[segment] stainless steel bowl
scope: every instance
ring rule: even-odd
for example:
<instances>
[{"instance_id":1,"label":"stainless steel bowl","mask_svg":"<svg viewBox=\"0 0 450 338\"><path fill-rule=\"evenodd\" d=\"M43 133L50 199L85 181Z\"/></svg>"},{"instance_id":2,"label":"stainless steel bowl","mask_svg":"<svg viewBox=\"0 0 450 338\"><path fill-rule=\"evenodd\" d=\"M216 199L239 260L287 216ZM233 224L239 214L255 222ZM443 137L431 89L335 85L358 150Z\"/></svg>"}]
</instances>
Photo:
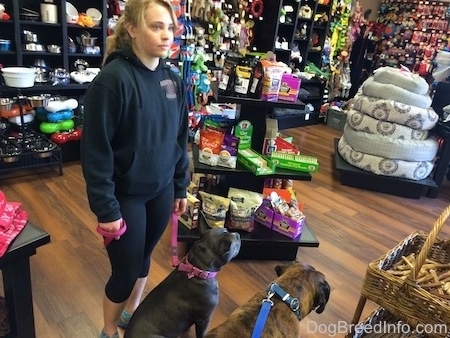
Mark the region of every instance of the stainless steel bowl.
<instances>
[{"instance_id":1,"label":"stainless steel bowl","mask_svg":"<svg viewBox=\"0 0 450 338\"><path fill-rule=\"evenodd\" d=\"M14 102L14 100L10 98L0 98L0 112L8 111L11 110L12 106Z\"/></svg>"},{"instance_id":2,"label":"stainless steel bowl","mask_svg":"<svg viewBox=\"0 0 450 338\"><path fill-rule=\"evenodd\" d=\"M39 107L43 107L47 105L47 104L50 100L50 95L38 95L34 96L28 97L27 98L33 108Z\"/></svg>"},{"instance_id":3,"label":"stainless steel bowl","mask_svg":"<svg viewBox=\"0 0 450 338\"><path fill-rule=\"evenodd\" d=\"M53 45L47 45L47 50L51 53L60 54L61 52L61 46L52 44Z\"/></svg>"},{"instance_id":4,"label":"stainless steel bowl","mask_svg":"<svg viewBox=\"0 0 450 338\"><path fill-rule=\"evenodd\" d=\"M34 43L28 43L23 45L23 49L26 51L40 52L44 52L45 51L45 47L43 45Z\"/></svg>"}]
</instances>

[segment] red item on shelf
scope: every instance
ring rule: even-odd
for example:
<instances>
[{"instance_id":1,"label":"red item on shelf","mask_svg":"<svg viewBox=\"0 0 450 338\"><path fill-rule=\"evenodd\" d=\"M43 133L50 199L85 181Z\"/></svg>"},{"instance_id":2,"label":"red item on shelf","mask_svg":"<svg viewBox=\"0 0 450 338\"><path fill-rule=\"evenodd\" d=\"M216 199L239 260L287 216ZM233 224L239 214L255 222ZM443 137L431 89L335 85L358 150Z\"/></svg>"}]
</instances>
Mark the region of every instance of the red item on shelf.
<instances>
[{"instance_id":1,"label":"red item on shelf","mask_svg":"<svg viewBox=\"0 0 450 338\"><path fill-rule=\"evenodd\" d=\"M0 257L2 257L7 251L11 243L26 225L28 220L28 213L21 209L21 202L7 202L4 192L0 191Z\"/></svg>"}]
</instances>

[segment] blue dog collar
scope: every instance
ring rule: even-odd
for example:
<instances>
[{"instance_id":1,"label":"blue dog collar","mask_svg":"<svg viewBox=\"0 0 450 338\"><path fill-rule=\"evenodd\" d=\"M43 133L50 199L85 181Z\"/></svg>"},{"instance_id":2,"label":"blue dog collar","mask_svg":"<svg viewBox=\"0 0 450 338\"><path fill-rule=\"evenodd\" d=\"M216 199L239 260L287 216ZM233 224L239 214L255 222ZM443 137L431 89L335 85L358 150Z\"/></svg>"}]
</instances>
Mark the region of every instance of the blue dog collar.
<instances>
[{"instance_id":1,"label":"blue dog collar","mask_svg":"<svg viewBox=\"0 0 450 338\"><path fill-rule=\"evenodd\" d=\"M299 320L299 321L302 319L300 311L300 303L298 299L293 297L288 293L283 290L277 283L271 283L267 289L268 293L272 293L280 298L284 303L288 305L290 309L294 312Z\"/></svg>"}]
</instances>

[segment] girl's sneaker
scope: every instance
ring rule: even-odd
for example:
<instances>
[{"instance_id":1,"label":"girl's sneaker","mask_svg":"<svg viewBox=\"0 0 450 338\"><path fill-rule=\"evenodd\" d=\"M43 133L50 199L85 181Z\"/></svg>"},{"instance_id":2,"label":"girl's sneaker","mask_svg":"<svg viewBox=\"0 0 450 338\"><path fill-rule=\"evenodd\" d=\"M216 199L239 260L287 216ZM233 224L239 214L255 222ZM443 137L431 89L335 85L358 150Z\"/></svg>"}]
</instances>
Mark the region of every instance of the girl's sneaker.
<instances>
[{"instance_id":1,"label":"girl's sneaker","mask_svg":"<svg viewBox=\"0 0 450 338\"><path fill-rule=\"evenodd\" d=\"M99 337L102 338L119 338L119 334L117 333L110 335L104 334L103 330L102 330Z\"/></svg>"},{"instance_id":2,"label":"girl's sneaker","mask_svg":"<svg viewBox=\"0 0 450 338\"><path fill-rule=\"evenodd\" d=\"M124 330L126 330L127 327L130 319L132 315L132 313L128 313L127 311L123 310L120 316L118 323L118 327Z\"/></svg>"}]
</instances>

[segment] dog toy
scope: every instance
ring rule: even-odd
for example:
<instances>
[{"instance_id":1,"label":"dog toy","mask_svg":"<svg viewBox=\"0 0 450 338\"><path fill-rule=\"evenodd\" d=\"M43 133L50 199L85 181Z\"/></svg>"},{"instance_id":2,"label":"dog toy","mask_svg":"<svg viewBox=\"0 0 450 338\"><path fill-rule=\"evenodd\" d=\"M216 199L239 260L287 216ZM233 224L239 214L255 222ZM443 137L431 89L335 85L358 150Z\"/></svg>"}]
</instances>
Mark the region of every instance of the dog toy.
<instances>
[{"instance_id":1,"label":"dog toy","mask_svg":"<svg viewBox=\"0 0 450 338\"><path fill-rule=\"evenodd\" d=\"M52 123L54 122L42 122L39 127L41 132L45 133L46 134L50 134L54 133L58 131L66 131L70 130L74 128L74 121L71 119L67 119L69 120L65 120L58 122Z\"/></svg>"},{"instance_id":2,"label":"dog toy","mask_svg":"<svg viewBox=\"0 0 450 338\"><path fill-rule=\"evenodd\" d=\"M95 26L95 24L92 18L85 13L79 13L77 24L82 27L86 27L91 28Z\"/></svg>"},{"instance_id":3,"label":"dog toy","mask_svg":"<svg viewBox=\"0 0 450 338\"><path fill-rule=\"evenodd\" d=\"M10 15L5 12L5 10L6 10L4 5L2 4L0 4L0 20L6 21L10 19L11 18Z\"/></svg>"},{"instance_id":4,"label":"dog toy","mask_svg":"<svg viewBox=\"0 0 450 338\"><path fill-rule=\"evenodd\" d=\"M46 111L53 112L70 109L72 110L77 108L78 106L78 101L75 99L67 99L69 100L59 101L51 101L45 106L44 107Z\"/></svg>"},{"instance_id":5,"label":"dog toy","mask_svg":"<svg viewBox=\"0 0 450 338\"><path fill-rule=\"evenodd\" d=\"M51 140L55 143L59 145L63 144L70 141L77 141L81 139L82 131L81 129L76 129L72 131L56 132L51 135Z\"/></svg>"},{"instance_id":6,"label":"dog toy","mask_svg":"<svg viewBox=\"0 0 450 338\"><path fill-rule=\"evenodd\" d=\"M59 121L71 119L73 116L73 111L71 110L60 110L62 111L54 112L49 112L46 117L49 122L59 122Z\"/></svg>"}]
</instances>

